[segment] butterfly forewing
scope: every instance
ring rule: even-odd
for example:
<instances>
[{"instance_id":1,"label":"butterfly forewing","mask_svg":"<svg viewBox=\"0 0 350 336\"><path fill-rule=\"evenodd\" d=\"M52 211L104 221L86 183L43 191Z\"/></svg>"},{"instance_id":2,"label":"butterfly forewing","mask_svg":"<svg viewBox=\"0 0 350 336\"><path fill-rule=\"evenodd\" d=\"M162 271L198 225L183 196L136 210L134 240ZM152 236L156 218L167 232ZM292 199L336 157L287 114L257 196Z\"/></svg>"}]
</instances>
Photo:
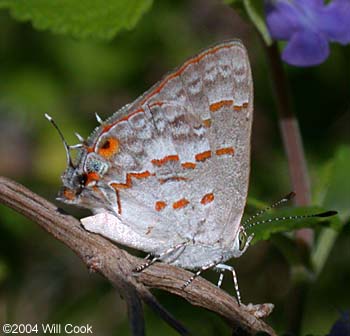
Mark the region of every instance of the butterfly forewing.
<instances>
[{"instance_id":1,"label":"butterfly forewing","mask_svg":"<svg viewBox=\"0 0 350 336\"><path fill-rule=\"evenodd\" d=\"M199 245L206 245L223 249L231 248L241 220L247 194L249 171L250 139L253 105L252 78L246 50L240 42L234 41L216 46L185 62L183 66L168 75L133 103L117 112L95 131L88 141L89 147L86 153L84 170L92 169L89 157L99 158L109 166L95 186L105 197L113 192L113 197L109 196L105 209L114 213L122 223L140 235L149 238L149 247L123 237L121 243L153 252L188 239L195 241Z\"/></svg>"}]
</instances>

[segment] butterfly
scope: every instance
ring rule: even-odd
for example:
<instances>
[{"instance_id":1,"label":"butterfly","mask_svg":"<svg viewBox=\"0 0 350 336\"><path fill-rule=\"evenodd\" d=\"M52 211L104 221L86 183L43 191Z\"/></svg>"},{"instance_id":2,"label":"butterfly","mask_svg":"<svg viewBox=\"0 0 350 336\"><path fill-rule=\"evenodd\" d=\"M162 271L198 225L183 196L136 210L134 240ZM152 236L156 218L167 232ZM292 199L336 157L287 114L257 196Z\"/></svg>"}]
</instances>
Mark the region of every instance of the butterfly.
<instances>
[{"instance_id":1,"label":"butterfly","mask_svg":"<svg viewBox=\"0 0 350 336\"><path fill-rule=\"evenodd\" d=\"M67 152L67 168L62 176L63 186L58 198L63 202L90 209L94 215L81 220L84 227L89 231L100 234L116 242L148 253L152 256L135 270L141 271L158 260L188 269L197 271L184 285L185 289L204 269L213 268L220 271L219 285L221 285L225 269L232 272L238 299L241 302L235 271L232 266L224 264L228 259L240 257L246 250L252 238L248 237L241 223L247 196L250 166L250 146L253 115L253 83L250 65L246 49L240 41L234 40L214 46L189 59L185 63L165 77L132 103L120 109L104 122L98 115L99 125L86 140L77 135L81 143L75 146L68 146L59 130ZM79 151L74 161L70 154L72 147Z\"/></svg>"}]
</instances>

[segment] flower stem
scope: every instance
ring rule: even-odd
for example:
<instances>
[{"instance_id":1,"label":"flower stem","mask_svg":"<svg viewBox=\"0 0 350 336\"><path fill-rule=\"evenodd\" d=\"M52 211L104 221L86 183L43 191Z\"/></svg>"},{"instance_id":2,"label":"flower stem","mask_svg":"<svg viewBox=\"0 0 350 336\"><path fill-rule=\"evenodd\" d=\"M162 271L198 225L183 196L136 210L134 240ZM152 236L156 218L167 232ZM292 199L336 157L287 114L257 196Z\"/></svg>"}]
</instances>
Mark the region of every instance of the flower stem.
<instances>
[{"instance_id":1,"label":"flower stem","mask_svg":"<svg viewBox=\"0 0 350 336\"><path fill-rule=\"evenodd\" d=\"M309 205L311 201L310 184L305 156L301 136L297 119L291 106L291 100L289 94L289 90L285 74L276 42L270 46L265 45L268 57L273 88L275 93L280 129L288 161L289 171L293 191L296 193L295 204L301 206ZM313 231L310 229L301 229L296 232L296 237L298 241L311 248L313 241Z\"/></svg>"},{"instance_id":2,"label":"flower stem","mask_svg":"<svg viewBox=\"0 0 350 336\"><path fill-rule=\"evenodd\" d=\"M279 124L285 150L287 157L291 183L293 190L296 194L295 200L295 204L301 206L310 204L311 199L310 190L310 184L305 156L301 136L297 119L293 111L289 94L289 89L287 80L276 42L269 46L264 43L268 57L271 78L276 101L279 120ZM298 282L294 279L292 287L288 296L287 317L288 315L288 329L291 333L296 335L300 334L307 295L310 284L307 267L302 267L299 271L300 275ZM299 247L299 252L304 255L309 255L314 241L313 231L310 229L301 229L296 232L295 236ZM291 272L295 271L292 266Z\"/></svg>"}]
</instances>

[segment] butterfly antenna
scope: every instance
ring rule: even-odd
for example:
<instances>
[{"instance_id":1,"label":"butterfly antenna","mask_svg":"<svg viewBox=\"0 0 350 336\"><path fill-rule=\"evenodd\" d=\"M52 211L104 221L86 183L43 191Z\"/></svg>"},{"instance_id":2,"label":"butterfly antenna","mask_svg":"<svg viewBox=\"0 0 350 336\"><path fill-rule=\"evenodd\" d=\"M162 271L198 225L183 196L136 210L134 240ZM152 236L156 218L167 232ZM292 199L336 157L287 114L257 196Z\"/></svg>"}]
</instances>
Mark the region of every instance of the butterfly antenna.
<instances>
[{"instance_id":1,"label":"butterfly antenna","mask_svg":"<svg viewBox=\"0 0 350 336\"><path fill-rule=\"evenodd\" d=\"M291 192L285 196L281 199L277 201L271 205L259 211L246 220L244 221L243 226L244 227L251 222L257 217L278 206L289 201L295 197L295 192ZM249 225L248 227L250 227Z\"/></svg>"},{"instance_id":2,"label":"butterfly antenna","mask_svg":"<svg viewBox=\"0 0 350 336\"><path fill-rule=\"evenodd\" d=\"M327 211L322 213L303 215L297 215L289 216L275 217L270 219L254 222L248 225L245 229L248 229L253 227L257 225L274 222L274 221L293 220L297 220L301 219L318 217L319 218L323 218L333 216L337 214L339 212L335 211Z\"/></svg>"},{"instance_id":3,"label":"butterfly antenna","mask_svg":"<svg viewBox=\"0 0 350 336\"><path fill-rule=\"evenodd\" d=\"M71 148L67 143L63 135L63 134L52 117L45 113L45 116L48 121L52 124L57 131L63 143L65 149L67 161L67 165L73 168L75 168L73 164L72 159L70 153L70 148Z\"/></svg>"},{"instance_id":4,"label":"butterfly antenna","mask_svg":"<svg viewBox=\"0 0 350 336\"><path fill-rule=\"evenodd\" d=\"M103 123L103 121L101 117L96 113L95 112L95 116L98 123L102 125Z\"/></svg>"}]
</instances>

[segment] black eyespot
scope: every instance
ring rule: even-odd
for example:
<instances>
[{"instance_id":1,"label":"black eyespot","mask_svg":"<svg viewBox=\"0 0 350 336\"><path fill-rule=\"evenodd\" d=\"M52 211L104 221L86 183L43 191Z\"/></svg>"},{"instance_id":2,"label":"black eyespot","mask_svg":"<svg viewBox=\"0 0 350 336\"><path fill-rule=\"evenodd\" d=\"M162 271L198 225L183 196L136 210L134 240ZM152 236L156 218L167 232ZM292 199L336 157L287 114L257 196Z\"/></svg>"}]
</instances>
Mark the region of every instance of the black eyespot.
<instances>
[{"instance_id":1,"label":"black eyespot","mask_svg":"<svg viewBox=\"0 0 350 336\"><path fill-rule=\"evenodd\" d=\"M110 141L108 140L107 139L101 147L103 149L109 149L110 147Z\"/></svg>"}]
</instances>

